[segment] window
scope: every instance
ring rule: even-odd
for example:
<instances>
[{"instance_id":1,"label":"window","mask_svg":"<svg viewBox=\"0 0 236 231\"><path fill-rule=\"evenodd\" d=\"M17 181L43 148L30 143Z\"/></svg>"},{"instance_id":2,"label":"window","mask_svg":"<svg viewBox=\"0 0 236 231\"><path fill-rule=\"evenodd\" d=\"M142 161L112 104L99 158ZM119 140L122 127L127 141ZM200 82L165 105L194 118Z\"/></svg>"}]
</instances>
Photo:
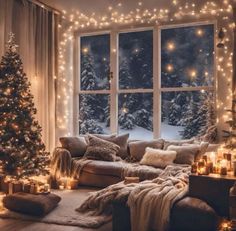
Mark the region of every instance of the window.
<instances>
[{"instance_id":1,"label":"window","mask_svg":"<svg viewBox=\"0 0 236 231\"><path fill-rule=\"evenodd\" d=\"M80 38L80 78L79 111L79 133L82 134L91 133L89 134L98 133L110 133L110 91L109 93L110 85L110 35L106 34L105 35L85 36Z\"/></svg>"},{"instance_id":2,"label":"window","mask_svg":"<svg viewBox=\"0 0 236 231\"><path fill-rule=\"evenodd\" d=\"M79 134L94 133L130 133L130 139L148 139L160 137L174 139L190 138L204 133L208 127L215 123L214 111L215 87L214 36L214 24L194 24L176 27L163 27L140 31L114 32L80 37L80 63L79 100ZM159 30L158 36L152 36Z\"/></svg>"},{"instance_id":3,"label":"window","mask_svg":"<svg viewBox=\"0 0 236 231\"><path fill-rule=\"evenodd\" d=\"M174 139L189 138L204 134L209 126L215 124L214 111L211 107L214 107L214 84L215 80L214 75L214 24L209 25L204 25L185 27L169 28L161 30L161 92L162 90L161 99L162 112L161 115L161 137Z\"/></svg>"},{"instance_id":4,"label":"window","mask_svg":"<svg viewBox=\"0 0 236 231\"><path fill-rule=\"evenodd\" d=\"M119 33L119 77L118 116L119 133L124 133L129 132L132 139L141 139L144 137L150 140L153 136L153 85L153 31L143 31L139 32ZM144 89L151 93L142 93Z\"/></svg>"}]
</instances>

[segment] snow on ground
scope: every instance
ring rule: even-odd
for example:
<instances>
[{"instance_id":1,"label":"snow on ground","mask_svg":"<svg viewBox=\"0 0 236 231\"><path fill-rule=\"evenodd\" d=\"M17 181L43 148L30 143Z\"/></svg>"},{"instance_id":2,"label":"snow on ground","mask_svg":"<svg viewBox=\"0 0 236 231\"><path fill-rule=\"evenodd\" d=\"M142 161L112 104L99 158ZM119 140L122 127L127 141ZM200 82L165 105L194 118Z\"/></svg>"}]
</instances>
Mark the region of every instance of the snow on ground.
<instances>
[{"instance_id":1,"label":"snow on ground","mask_svg":"<svg viewBox=\"0 0 236 231\"><path fill-rule=\"evenodd\" d=\"M119 129L119 134L123 134L128 133L130 134L129 139L148 140L154 139L153 138L153 132L138 126L137 126L133 129L131 130ZM179 135L179 131L182 131L184 127L180 126L175 126L169 125L164 122L162 123L161 124L161 138L170 139L181 139L181 136ZM110 129L106 127L101 123L99 123L103 128L104 129L104 133L108 134L110 133Z\"/></svg>"}]
</instances>

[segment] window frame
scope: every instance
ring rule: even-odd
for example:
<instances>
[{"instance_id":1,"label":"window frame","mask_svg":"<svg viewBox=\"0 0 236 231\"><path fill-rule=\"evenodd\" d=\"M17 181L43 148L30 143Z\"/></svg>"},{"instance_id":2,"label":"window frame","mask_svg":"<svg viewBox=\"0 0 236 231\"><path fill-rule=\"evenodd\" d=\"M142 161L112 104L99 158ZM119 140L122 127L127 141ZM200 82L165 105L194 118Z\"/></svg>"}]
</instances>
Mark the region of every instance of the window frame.
<instances>
[{"instance_id":1,"label":"window frame","mask_svg":"<svg viewBox=\"0 0 236 231\"><path fill-rule=\"evenodd\" d=\"M108 94L110 97L110 133L119 133L118 118L118 96L122 93L153 93L153 138L160 138L161 134L161 96L163 92L174 92L199 91L203 90L213 92L214 106L216 109L216 94L218 85L217 74L217 61L216 36L217 20L206 20L208 21L191 22L171 24L166 23L162 25L131 28L103 30L94 32L81 33L77 32L75 33L74 58L74 94L73 111L74 135L79 135L79 94ZM200 26L202 25L213 25L214 29L214 63L213 67L214 73L214 81L212 86L184 87L173 87L161 88L161 30L167 29L196 26ZM119 89L119 34L123 33L149 31L153 31L153 89ZM80 43L81 37L88 36L102 35L103 34L110 34L110 70L113 74L113 77L110 81L110 90L80 90L80 54L81 56Z\"/></svg>"}]
</instances>

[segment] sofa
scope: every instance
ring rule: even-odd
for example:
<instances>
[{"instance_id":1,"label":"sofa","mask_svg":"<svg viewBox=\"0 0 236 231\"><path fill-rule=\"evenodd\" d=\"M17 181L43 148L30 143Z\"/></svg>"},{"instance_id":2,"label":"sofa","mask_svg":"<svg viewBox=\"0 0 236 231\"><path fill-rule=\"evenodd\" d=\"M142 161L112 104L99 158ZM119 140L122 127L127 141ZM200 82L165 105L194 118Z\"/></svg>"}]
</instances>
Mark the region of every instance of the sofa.
<instances>
[{"instance_id":1,"label":"sofa","mask_svg":"<svg viewBox=\"0 0 236 231\"><path fill-rule=\"evenodd\" d=\"M124 169L129 168L131 176L135 176L140 178L140 180L151 179L155 178L162 172L165 167L150 166L152 162L148 165L141 164L146 154L147 148L162 150L168 150L176 153L176 157L172 164L190 164L205 153L217 149L218 145L211 145L206 142L197 142L193 139L188 140L178 141L159 139L149 141L133 140L129 140L129 135L125 134L119 136L113 135L109 136L97 135L81 137L61 137L60 140L62 146L55 149L52 162L54 177L58 176L59 171L59 177L78 176L79 185L99 187L106 187L124 180ZM203 201L196 199L198 198L185 197L173 206L171 214L171 231L194 231L201 227L200 231L211 231L215 230L219 222L219 218L214 210ZM124 204L114 203L113 231L117 231L121 230L126 231L130 230L129 215L129 208ZM116 156L108 157L109 161L100 159L94 154L103 150L107 156L106 148L95 149L100 145L96 142L102 140L114 143L118 148L112 146L110 152L116 151ZM76 162L80 161L84 157L89 160L79 169L79 175L75 174L73 167ZM148 174L143 174L147 172L148 168Z\"/></svg>"},{"instance_id":2,"label":"sofa","mask_svg":"<svg viewBox=\"0 0 236 231\"><path fill-rule=\"evenodd\" d=\"M194 139L178 141L174 141L159 139L149 141L133 140L129 140L129 134L126 134L118 136L114 135L109 136L105 135L95 135L99 138L114 142L121 147L118 154L120 158L119 161L113 161L97 160L96 158L92 158L89 162L80 169L79 180L80 185L100 187L105 187L122 181L124 177L123 172L125 167L129 167L134 169L139 167L142 169L132 173L132 176L140 177L140 180L152 179L158 176L163 171L164 167L159 168L151 166L147 167L139 164L145 152L146 147L161 149L165 150L174 146L184 147L187 145L196 149L193 151L198 154L201 147L200 143L195 143ZM88 146L86 137L61 137L60 140L62 146L54 150L53 158L57 158L58 155L67 156L67 164L62 165L67 169L59 169L62 177L68 177L73 171L73 163L81 159L84 155ZM208 151L212 151L218 147L218 145L207 145L201 151L201 155ZM151 170L144 178L142 172L147 170L147 169ZM194 160L193 157L191 160L186 160L189 165ZM178 162L184 164L187 162ZM52 167L56 170L57 167ZM191 156L194 156L194 152Z\"/></svg>"}]
</instances>

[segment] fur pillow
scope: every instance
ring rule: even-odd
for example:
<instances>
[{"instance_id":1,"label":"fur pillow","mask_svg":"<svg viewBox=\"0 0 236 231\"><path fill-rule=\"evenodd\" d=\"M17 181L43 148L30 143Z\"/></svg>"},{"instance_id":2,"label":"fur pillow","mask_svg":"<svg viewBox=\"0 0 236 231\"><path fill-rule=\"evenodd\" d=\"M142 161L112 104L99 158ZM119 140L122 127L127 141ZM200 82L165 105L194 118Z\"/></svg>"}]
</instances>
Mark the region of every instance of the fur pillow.
<instances>
[{"instance_id":1,"label":"fur pillow","mask_svg":"<svg viewBox=\"0 0 236 231\"><path fill-rule=\"evenodd\" d=\"M152 166L161 168L165 168L168 165L173 164L174 159L175 160L177 153L178 152L174 151L155 149L148 147L147 147L145 151L145 153L141 161L140 160L140 164Z\"/></svg>"},{"instance_id":2,"label":"fur pillow","mask_svg":"<svg viewBox=\"0 0 236 231\"><path fill-rule=\"evenodd\" d=\"M164 144L164 140L162 139L156 139L158 140L144 141L138 141L130 142L129 145L129 150L131 157L133 157L135 160L140 161L143 157L145 153L145 149L148 147L154 148L157 149L162 149Z\"/></svg>"},{"instance_id":3,"label":"fur pillow","mask_svg":"<svg viewBox=\"0 0 236 231\"><path fill-rule=\"evenodd\" d=\"M179 164L186 164L191 165L201 152L200 147L199 145L181 146L170 145L167 150L171 151L175 151L177 152L176 159L175 158L174 163Z\"/></svg>"},{"instance_id":4,"label":"fur pillow","mask_svg":"<svg viewBox=\"0 0 236 231\"><path fill-rule=\"evenodd\" d=\"M87 147L87 145L86 141L84 137L60 137L60 142L63 148L67 149L70 153L72 158L73 157L80 157L84 155L86 151Z\"/></svg>"},{"instance_id":5,"label":"fur pillow","mask_svg":"<svg viewBox=\"0 0 236 231\"><path fill-rule=\"evenodd\" d=\"M85 157L89 159L99 160L108 161L113 161L117 160L117 158L116 156L119 150L120 149L118 145L115 144L108 141L104 140L92 135L88 135L88 146L86 152L84 156Z\"/></svg>"},{"instance_id":6,"label":"fur pillow","mask_svg":"<svg viewBox=\"0 0 236 231\"><path fill-rule=\"evenodd\" d=\"M167 147L171 145L180 146L187 143L188 144L193 144L194 142L194 137L193 139L181 140L164 140L164 145L163 149L166 150L169 148Z\"/></svg>"}]
</instances>

